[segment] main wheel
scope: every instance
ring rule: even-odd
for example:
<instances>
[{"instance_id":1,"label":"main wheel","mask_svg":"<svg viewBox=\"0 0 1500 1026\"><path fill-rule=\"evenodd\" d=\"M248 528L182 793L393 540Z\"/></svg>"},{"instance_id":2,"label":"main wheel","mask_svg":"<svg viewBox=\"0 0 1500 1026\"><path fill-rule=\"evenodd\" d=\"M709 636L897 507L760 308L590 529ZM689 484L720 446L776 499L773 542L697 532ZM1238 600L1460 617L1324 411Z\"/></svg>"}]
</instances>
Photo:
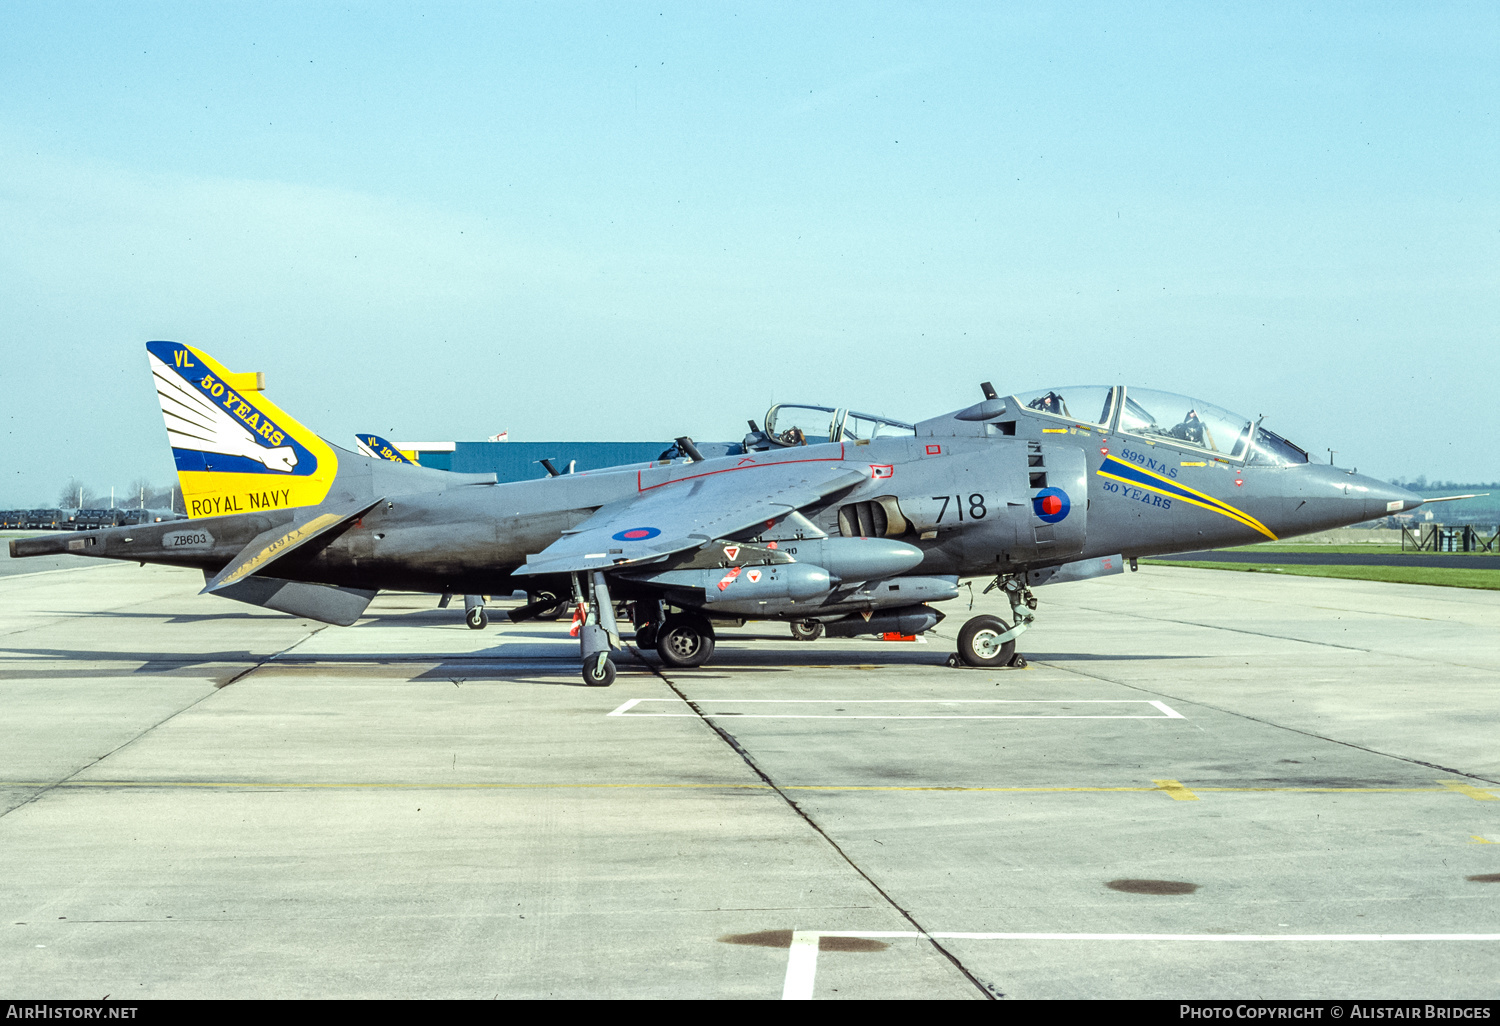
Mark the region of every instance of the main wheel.
<instances>
[{"instance_id":1,"label":"main wheel","mask_svg":"<svg viewBox=\"0 0 1500 1026\"><path fill-rule=\"evenodd\" d=\"M656 646L658 635L658 625L654 623L645 623L636 626L634 642L639 648L646 649Z\"/></svg>"},{"instance_id":2,"label":"main wheel","mask_svg":"<svg viewBox=\"0 0 1500 1026\"><path fill-rule=\"evenodd\" d=\"M477 606L466 611L466 623L469 628L477 630L484 629L488 623L487 614L483 606Z\"/></svg>"},{"instance_id":3,"label":"main wheel","mask_svg":"<svg viewBox=\"0 0 1500 1026\"><path fill-rule=\"evenodd\" d=\"M557 620L570 604L567 599L558 599L556 605L537 613L533 618L538 620L553 621ZM529 602L533 603L556 597L553 592L539 592L529 596Z\"/></svg>"},{"instance_id":4,"label":"main wheel","mask_svg":"<svg viewBox=\"0 0 1500 1026\"><path fill-rule=\"evenodd\" d=\"M588 686L599 687L606 687L612 684L616 676L616 667L607 654L602 652L585 660L582 669L582 676L584 681Z\"/></svg>"},{"instance_id":5,"label":"main wheel","mask_svg":"<svg viewBox=\"0 0 1500 1026\"><path fill-rule=\"evenodd\" d=\"M656 649L663 661L669 666L688 668L702 665L710 659L715 647L715 641L711 627L706 620L696 616L678 615L669 617L657 632Z\"/></svg>"},{"instance_id":6,"label":"main wheel","mask_svg":"<svg viewBox=\"0 0 1500 1026\"><path fill-rule=\"evenodd\" d=\"M959 657L968 665L976 667L997 667L1007 665L1012 659L1015 649L1014 639L1000 643L999 637L1011 629L1009 624L996 616L982 615L968 620L960 631L957 648Z\"/></svg>"},{"instance_id":7,"label":"main wheel","mask_svg":"<svg viewBox=\"0 0 1500 1026\"><path fill-rule=\"evenodd\" d=\"M795 621L790 624L791 634L795 640L804 641L813 641L823 636L825 629L824 625L817 621L807 620L805 621Z\"/></svg>"}]
</instances>

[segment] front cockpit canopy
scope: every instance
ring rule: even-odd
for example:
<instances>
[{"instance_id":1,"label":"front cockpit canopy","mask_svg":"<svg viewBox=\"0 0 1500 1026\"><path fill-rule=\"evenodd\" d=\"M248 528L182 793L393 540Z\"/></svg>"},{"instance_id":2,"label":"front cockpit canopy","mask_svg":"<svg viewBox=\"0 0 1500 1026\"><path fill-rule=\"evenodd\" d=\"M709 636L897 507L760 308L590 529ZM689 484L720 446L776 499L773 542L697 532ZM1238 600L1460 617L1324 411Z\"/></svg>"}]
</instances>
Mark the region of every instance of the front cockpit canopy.
<instances>
[{"instance_id":1,"label":"front cockpit canopy","mask_svg":"<svg viewBox=\"0 0 1500 1026\"><path fill-rule=\"evenodd\" d=\"M1153 389L1119 386L1068 386L1017 395L1021 406L1036 413L1107 432L1115 432L1182 447L1201 450L1227 460L1286 465L1309 463L1308 452L1243 416L1201 400Z\"/></svg>"}]
</instances>

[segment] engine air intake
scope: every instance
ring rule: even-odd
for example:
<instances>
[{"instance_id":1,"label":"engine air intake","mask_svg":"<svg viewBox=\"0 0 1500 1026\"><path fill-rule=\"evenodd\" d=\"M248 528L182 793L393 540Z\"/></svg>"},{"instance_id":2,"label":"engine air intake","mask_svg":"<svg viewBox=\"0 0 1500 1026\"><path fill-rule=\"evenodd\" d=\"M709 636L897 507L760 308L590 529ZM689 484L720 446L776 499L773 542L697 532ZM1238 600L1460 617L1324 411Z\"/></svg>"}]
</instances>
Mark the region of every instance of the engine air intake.
<instances>
[{"instance_id":1,"label":"engine air intake","mask_svg":"<svg viewBox=\"0 0 1500 1026\"><path fill-rule=\"evenodd\" d=\"M906 533L908 525L894 496L882 496L874 499L847 504L839 509L838 518L840 534L845 537L896 537Z\"/></svg>"}]
</instances>

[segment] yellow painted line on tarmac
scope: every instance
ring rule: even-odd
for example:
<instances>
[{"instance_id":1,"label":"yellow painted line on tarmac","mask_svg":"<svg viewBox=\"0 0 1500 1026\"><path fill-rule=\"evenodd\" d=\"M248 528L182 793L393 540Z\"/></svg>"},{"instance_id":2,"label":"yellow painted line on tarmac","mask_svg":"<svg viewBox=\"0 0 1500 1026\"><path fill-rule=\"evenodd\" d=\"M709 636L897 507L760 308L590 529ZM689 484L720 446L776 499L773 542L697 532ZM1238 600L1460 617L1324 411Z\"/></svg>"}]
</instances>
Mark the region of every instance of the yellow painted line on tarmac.
<instances>
[{"instance_id":1,"label":"yellow painted line on tarmac","mask_svg":"<svg viewBox=\"0 0 1500 1026\"><path fill-rule=\"evenodd\" d=\"M1178 781L1169 779L1158 779L1153 781L1157 788L1167 793L1174 801L1196 801L1200 800L1196 794Z\"/></svg>"},{"instance_id":2,"label":"yellow painted line on tarmac","mask_svg":"<svg viewBox=\"0 0 1500 1026\"><path fill-rule=\"evenodd\" d=\"M1440 793L1453 789L1438 787L1307 787L1288 786L1234 787L1196 786L1195 790L1199 792L1218 792L1241 793L1268 792L1301 793Z\"/></svg>"},{"instance_id":3,"label":"yellow painted line on tarmac","mask_svg":"<svg viewBox=\"0 0 1500 1026\"><path fill-rule=\"evenodd\" d=\"M1500 797L1488 791L1477 788L1462 781L1443 780L1438 782L1446 788L1479 801L1493 801L1500 800Z\"/></svg>"}]
</instances>

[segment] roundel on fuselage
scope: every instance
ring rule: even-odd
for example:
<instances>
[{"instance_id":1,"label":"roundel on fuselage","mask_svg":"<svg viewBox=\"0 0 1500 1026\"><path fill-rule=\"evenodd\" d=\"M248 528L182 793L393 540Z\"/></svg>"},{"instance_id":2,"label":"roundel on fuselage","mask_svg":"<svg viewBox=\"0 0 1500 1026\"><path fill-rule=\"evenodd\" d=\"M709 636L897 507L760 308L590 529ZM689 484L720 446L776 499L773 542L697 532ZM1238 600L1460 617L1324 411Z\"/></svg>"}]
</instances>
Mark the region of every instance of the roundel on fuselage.
<instances>
[{"instance_id":1,"label":"roundel on fuselage","mask_svg":"<svg viewBox=\"0 0 1500 1026\"><path fill-rule=\"evenodd\" d=\"M1048 487L1039 491L1032 499L1033 510L1036 517L1046 523L1058 523L1067 517L1071 508L1071 503L1067 493L1057 488Z\"/></svg>"}]
</instances>

